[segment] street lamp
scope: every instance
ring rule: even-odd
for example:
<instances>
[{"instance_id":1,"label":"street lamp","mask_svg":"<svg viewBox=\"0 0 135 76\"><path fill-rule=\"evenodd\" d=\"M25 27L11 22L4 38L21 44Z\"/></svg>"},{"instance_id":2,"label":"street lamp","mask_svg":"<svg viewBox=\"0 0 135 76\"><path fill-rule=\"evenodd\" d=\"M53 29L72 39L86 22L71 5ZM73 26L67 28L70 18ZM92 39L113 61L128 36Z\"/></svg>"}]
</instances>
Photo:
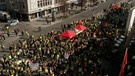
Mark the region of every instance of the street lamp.
<instances>
[{"instance_id":1,"label":"street lamp","mask_svg":"<svg viewBox=\"0 0 135 76\"><path fill-rule=\"evenodd\" d=\"M62 10L64 11L62 11L64 15L62 16L66 17L67 5L66 1L68 0L63 0L63 6Z\"/></svg>"},{"instance_id":2,"label":"street lamp","mask_svg":"<svg viewBox=\"0 0 135 76\"><path fill-rule=\"evenodd\" d=\"M55 22L56 18L56 10L54 8L52 11L52 22Z\"/></svg>"}]
</instances>

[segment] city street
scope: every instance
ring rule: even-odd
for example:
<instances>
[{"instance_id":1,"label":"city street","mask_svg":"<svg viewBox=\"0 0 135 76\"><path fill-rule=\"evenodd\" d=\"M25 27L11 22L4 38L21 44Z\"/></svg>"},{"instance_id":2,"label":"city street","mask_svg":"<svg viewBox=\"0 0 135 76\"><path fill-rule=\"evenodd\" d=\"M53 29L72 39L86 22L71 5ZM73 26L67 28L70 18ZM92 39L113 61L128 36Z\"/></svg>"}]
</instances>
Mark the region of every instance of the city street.
<instances>
[{"instance_id":1,"label":"city street","mask_svg":"<svg viewBox=\"0 0 135 76\"><path fill-rule=\"evenodd\" d=\"M101 13L103 9L107 8L110 4L117 2L113 0L109 0L106 2L93 7L88 7L90 8L86 11L83 11L83 12L72 16L66 19L54 22L51 23L53 24L45 24L45 21L38 21L24 22L20 22L19 25L12 27L14 29L11 29L12 31L17 28L21 28L22 30L27 31L31 34L38 35L41 33L46 34L49 32L51 32L53 30L61 29L60 28L62 24L67 24L73 22L71 21L76 21L82 19L88 18L92 16L93 15L97 15ZM7 38L6 40L2 41L4 44L2 44L8 47L10 45L14 42L14 39L19 39L19 37L16 38L16 36L14 36L11 38ZM41 27L42 30L40 32L36 32L38 29L38 27ZM93 13L93 9L95 9L94 11ZM11 39L13 38L13 40Z\"/></svg>"},{"instance_id":2,"label":"city street","mask_svg":"<svg viewBox=\"0 0 135 76\"><path fill-rule=\"evenodd\" d=\"M27 31L31 34L29 35L34 35L36 36L40 34L48 34L48 32L51 32L53 30L60 30L61 26L61 25L71 23L73 21L77 21L83 19L89 18L94 15L98 15L103 14L103 9L104 9L108 8L111 4L116 3L120 0L116 0L118 1L113 0L107 0L107 2L102 3L97 5L97 6L92 7L88 7L88 9L87 10L69 17L69 18L61 20L57 20L56 22L52 22L51 24L46 24L45 21L38 21L34 20L36 21L26 22L21 22L16 26L11 27L10 31L12 31L11 33L12 33L11 37L7 37L6 35L6 40L2 40L1 43L3 46L4 44L6 49L7 47L7 52L6 50L5 52L1 52L0 55L0 56L4 56L3 55L8 53L8 47L12 45L14 43L18 42L19 39L22 38L21 34L20 32L18 36L14 35L13 30L14 32L14 29L18 29L17 28L21 30L19 31ZM104 68L106 73L110 76L118 76L120 69L121 66L116 62L108 60L103 60L102 68ZM38 27L41 27L41 31L38 31ZM128 1L126 0L121 0L122 1ZM94 12L93 10L94 8ZM3 25L2 23L1 25Z\"/></svg>"},{"instance_id":3,"label":"city street","mask_svg":"<svg viewBox=\"0 0 135 76\"><path fill-rule=\"evenodd\" d=\"M92 15L96 15L102 12L103 9L108 8L109 5L116 2L117 1L112 0L108 0L107 2L99 4L99 5L92 7L88 7L90 8L86 11L84 11L78 14L76 14L66 19L54 22L53 21L51 25L45 25L45 21L41 21L40 24L37 20L37 22L31 21L33 22L29 22L31 23L24 22L24 26L25 24L26 23L26 25L28 25L32 26L36 28L40 26L41 27L43 28L41 29L45 29L41 31L42 34L42 32L47 34L49 32L53 29L60 28L61 26L61 24L67 24L73 22L71 21L75 21L87 18L91 17ZM93 11L94 8L94 13Z\"/></svg>"}]
</instances>

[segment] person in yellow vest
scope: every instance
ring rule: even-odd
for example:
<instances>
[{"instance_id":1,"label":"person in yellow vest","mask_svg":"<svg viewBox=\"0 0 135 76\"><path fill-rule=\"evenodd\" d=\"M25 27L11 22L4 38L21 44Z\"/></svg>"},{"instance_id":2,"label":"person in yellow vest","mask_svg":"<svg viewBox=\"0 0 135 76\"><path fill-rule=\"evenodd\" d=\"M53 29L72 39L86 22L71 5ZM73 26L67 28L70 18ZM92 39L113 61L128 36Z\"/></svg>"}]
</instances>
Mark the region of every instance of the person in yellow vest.
<instances>
[{"instance_id":1,"label":"person in yellow vest","mask_svg":"<svg viewBox=\"0 0 135 76\"><path fill-rule=\"evenodd\" d=\"M39 36L40 40L41 42L43 38L43 36L42 35Z\"/></svg>"},{"instance_id":2,"label":"person in yellow vest","mask_svg":"<svg viewBox=\"0 0 135 76\"><path fill-rule=\"evenodd\" d=\"M32 48L34 48L35 44L32 44Z\"/></svg>"},{"instance_id":3,"label":"person in yellow vest","mask_svg":"<svg viewBox=\"0 0 135 76\"><path fill-rule=\"evenodd\" d=\"M29 38L29 34L26 30L26 34Z\"/></svg>"},{"instance_id":4,"label":"person in yellow vest","mask_svg":"<svg viewBox=\"0 0 135 76\"><path fill-rule=\"evenodd\" d=\"M5 51L5 47L6 46L2 45L1 46L2 51Z\"/></svg>"},{"instance_id":5,"label":"person in yellow vest","mask_svg":"<svg viewBox=\"0 0 135 76\"><path fill-rule=\"evenodd\" d=\"M11 76L15 76L15 71L13 70L12 69Z\"/></svg>"},{"instance_id":6,"label":"person in yellow vest","mask_svg":"<svg viewBox=\"0 0 135 76\"><path fill-rule=\"evenodd\" d=\"M59 59L60 55L61 54L57 54L56 57L57 61Z\"/></svg>"},{"instance_id":7,"label":"person in yellow vest","mask_svg":"<svg viewBox=\"0 0 135 76\"><path fill-rule=\"evenodd\" d=\"M39 45L39 51L43 50L42 49L42 45L40 43Z\"/></svg>"},{"instance_id":8,"label":"person in yellow vest","mask_svg":"<svg viewBox=\"0 0 135 76\"><path fill-rule=\"evenodd\" d=\"M6 30L8 31L9 30L9 26L6 26Z\"/></svg>"},{"instance_id":9,"label":"person in yellow vest","mask_svg":"<svg viewBox=\"0 0 135 76\"><path fill-rule=\"evenodd\" d=\"M48 71L49 72L47 67L46 69L45 67L45 74L48 75Z\"/></svg>"},{"instance_id":10,"label":"person in yellow vest","mask_svg":"<svg viewBox=\"0 0 135 76\"><path fill-rule=\"evenodd\" d=\"M11 59L13 57L10 55L9 54L8 59Z\"/></svg>"},{"instance_id":11,"label":"person in yellow vest","mask_svg":"<svg viewBox=\"0 0 135 76\"><path fill-rule=\"evenodd\" d=\"M35 36L33 35L30 37L35 38Z\"/></svg>"},{"instance_id":12,"label":"person in yellow vest","mask_svg":"<svg viewBox=\"0 0 135 76\"><path fill-rule=\"evenodd\" d=\"M16 48L16 44L13 44L14 51Z\"/></svg>"},{"instance_id":13,"label":"person in yellow vest","mask_svg":"<svg viewBox=\"0 0 135 76\"><path fill-rule=\"evenodd\" d=\"M54 71L52 71L52 76L54 76Z\"/></svg>"},{"instance_id":14,"label":"person in yellow vest","mask_svg":"<svg viewBox=\"0 0 135 76\"><path fill-rule=\"evenodd\" d=\"M24 47L26 50L28 46L27 45L26 43Z\"/></svg>"}]
</instances>

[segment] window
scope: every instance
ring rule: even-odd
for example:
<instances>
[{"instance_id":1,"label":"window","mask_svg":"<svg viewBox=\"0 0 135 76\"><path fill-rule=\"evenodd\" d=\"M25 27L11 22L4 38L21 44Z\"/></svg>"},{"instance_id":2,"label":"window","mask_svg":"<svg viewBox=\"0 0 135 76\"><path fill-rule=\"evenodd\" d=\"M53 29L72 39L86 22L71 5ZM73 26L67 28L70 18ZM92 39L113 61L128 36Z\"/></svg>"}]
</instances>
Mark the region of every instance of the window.
<instances>
[{"instance_id":1,"label":"window","mask_svg":"<svg viewBox=\"0 0 135 76\"><path fill-rule=\"evenodd\" d=\"M42 7L45 6L45 2L48 0L39 0L38 3L38 7Z\"/></svg>"},{"instance_id":2,"label":"window","mask_svg":"<svg viewBox=\"0 0 135 76\"><path fill-rule=\"evenodd\" d=\"M42 0L40 0L40 7L44 6L42 4Z\"/></svg>"},{"instance_id":3,"label":"window","mask_svg":"<svg viewBox=\"0 0 135 76\"><path fill-rule=\"evenodd\" d=\"M38 6L39 8L40 6L40 1L37 2Z\"/></svg>"},{"instance_id":4,"label":"window","mask_svg":"<svg viewBox=\"0 0 135 76\"><path fill-rule=\"evenodd\" d=\"M55 4L57 4L63 2L65 0L55 0Z\"/></svg>"},{"instance_id":5,"label":"window","mask_svg":"<svg viewBox=\"0 0 135 76\"><path fill-rule=\"evenodd\" d=\"M48 5L50 5L50 2L48 0Z\"/></svg>"},{"instance_id":6,"label":"window","mask_svg":"<svg viewBox=\"0 0 135 76\"><path fill-rule=\"evenodd\" d=\"M47 5L47 0L45 3L46 7Z\"/></svg>"},{"instance_id":7,"label":"window","mask_svg":"<svg viewBox=\"0 0 135 76\"><path fill-rule=\"evenodd\" d=\"M24 2L20 2L20 9L24 9L25 7Z\"/></svg>"},{"instance_id":8,"label":"window","mask_svg":"<svg viewBox=\"0 0 135 76\"><path fill-rule=\"evenodd\" d=\"M43 6L47 6L47 0L43 0Z\"/></svg>"},{"instance_id":9,"label":"window","mask_svg":"<svg viewBox=\"0 0 135 76\"><path fill-rule=\"evenodd\" d=\"M52 5L52 0L50 0L49 3L49 5Z\"/></svg>"},{"instance_id":10,"label":"window","mask_svg":"<svg viewBox=\"0 0 135 76\"><path fill-rule=\"evenodd\" d=\"M36 3L38 3L38 7L43 7L44 6L51 5L52 4L52 0L40 0Z\"/></svg>"},{"instance_id":11,"label":"window","mask_svg":"<svg viewBox=\"0 0 135 76\"><path fill-rule=\"evenodd\" d=\"M4 0L0 0L0 3L4 3L6 1Z\"/></svg>"},{"instance_id":12,"label":"window","mask_svg":"<svg viewBox=\"0 0 135 76\"><path fill-rule=\"evenodd\" d=\"M45 0L43 0L43 6L45 6Z\"/></svg>"},{"instance_id":13,"label":"window","mask_svg":"<svg viewBox=\"0 0 135 76\"><path fill-rule=\"evenodd\" d=\"M57 4L58 0L55 0L55 4Z\"/></svg>"},{"instance_id":14,"label":"window","mask_svg":"<svg viewBox=\"0 0 135 76\"><path fill-rule=\"evenodd\" d=\"M25 5L23 3L23 8L25 8Z\"/></svg>"}]
</instances>

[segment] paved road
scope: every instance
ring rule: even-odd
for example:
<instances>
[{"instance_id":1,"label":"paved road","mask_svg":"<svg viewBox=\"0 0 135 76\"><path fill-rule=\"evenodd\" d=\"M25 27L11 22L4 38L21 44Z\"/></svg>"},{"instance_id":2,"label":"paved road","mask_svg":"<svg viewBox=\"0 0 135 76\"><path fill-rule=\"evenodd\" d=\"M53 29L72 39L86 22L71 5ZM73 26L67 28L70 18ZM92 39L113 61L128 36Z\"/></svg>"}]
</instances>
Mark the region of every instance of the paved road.
<instances>
[{"instance_id":1,"label":"paved road","mask_svg":"<svg viewBox=\"0 0 135 76\"><path fill-rule=\"evenodd\" d=\"M60 28L61 24L67 24L73 21L75 21L83 19L88 18L93 15L93 11L92 11L94 8L94 14L101 12L102 10L106 8L111 4L117 2L114 0L108 0L107 2L99 4L97 7L93 7L84 12L81 13L68 18L56 23L57 24L54 24L48 27L41 27L45 30L40 33L45 33L46 34L52 30L50 29ZM39 32L38 31L38 33L39 33Z\"/></svg>"},{"instance_id":2,"label":"paved road","mask_svg":"<svg viewBox=\"0 0 135 76\"><path fill-rule=\"evenodd\" d=\"M76 21L82 19L89 18L91 16L101 12L103 9L108 8L109 5L113 3L117 3L119 1L128 1L126 0L116 0L118 1L114 0L107 0L107 2L103 3L100 4L95 7L91 7L86 11L83 12L76 15L73 15L73 16L63 20L55 22L56 23L52 23L52 25L47 25L49 26L45 25L43 25L47 27L42 27L42 31L40 32L34 32L37 31L37 27L38 27L45 21L41 22L37 22L36 26L34 22L30 22L30 24L26 24L29 22L24 23L26 22L21 22L20 25L15 27L16 28L17 28L29 31L31 35L32 34L33 34L37 35L41 33L47 34L49 32L54 29L62 27L61 26L61 24L67 24L73 21ZM13 42L11 41L13 39L8 38L11 40L9 40L8 39L3 42L4 43L6 43L6 41L10 41L8 42L11 43ZM7 46L11 44L5 44ZM93 11L94 8L94 13Z\"/></svg>"}]
</instances>

